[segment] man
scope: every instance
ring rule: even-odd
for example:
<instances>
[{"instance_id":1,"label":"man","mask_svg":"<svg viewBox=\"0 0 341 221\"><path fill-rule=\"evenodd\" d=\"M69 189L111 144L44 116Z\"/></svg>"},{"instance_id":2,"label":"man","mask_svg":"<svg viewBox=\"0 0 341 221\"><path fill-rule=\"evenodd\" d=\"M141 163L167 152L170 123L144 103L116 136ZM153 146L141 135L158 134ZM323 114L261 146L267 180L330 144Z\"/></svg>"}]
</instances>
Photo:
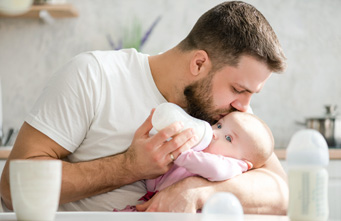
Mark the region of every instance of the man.
<instances>
[{"instance_id":1,"label":"man","mask_svg":"<svg viewBox=\"0 0 341 221\"><path fill-rule=\"evenodd\" d=\"M265 18L251 5L240 2L225 2L213 8L200 17L190 33L179 45L160 55L150 56L138 53L133 49L105 52L100 51L81 54L68 63L53 77L22 126L9 159L63 159L63 171L60 210L110 210L114 208L120 209L127 205L136 205L137 201L145 192L144 179L154 178L168 171L174 158L192 146L196 138L190 129L180 132L182 124L177 122L153 135L150 111L159 104L167 101L175 103L186 109L192 115L213 123L232 111L247 111L252 94L260 91L272 72L282 72L285 66L285 59L275 34ZM228 191L234 193L240 200L246 213L268 213L285 214L287 204L287 189L285 174L276 156L272 155L263 168L250 171L228 181L220 182L210 182L198 177L190 177L169 187L155 195L152 200L136 208L141 211L159 211L194 212L202 207L207 198L217 191ZM12 209L9 187L9 171L7 162L1 180L1 193L3 202L7 208Z\"/></svg>"}]
</instances>

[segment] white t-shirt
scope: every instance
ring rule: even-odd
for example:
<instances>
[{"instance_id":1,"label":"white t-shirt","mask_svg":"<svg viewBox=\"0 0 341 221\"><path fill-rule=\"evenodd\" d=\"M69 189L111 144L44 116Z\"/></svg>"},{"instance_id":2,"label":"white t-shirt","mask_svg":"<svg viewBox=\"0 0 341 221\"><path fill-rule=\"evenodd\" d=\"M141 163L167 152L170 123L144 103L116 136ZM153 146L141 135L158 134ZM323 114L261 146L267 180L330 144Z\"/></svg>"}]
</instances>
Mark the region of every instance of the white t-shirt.
<instances>
[{"instance_id":1,"label":"white t-shirt","mask_svg":"<svg viewBox=\"0 0 341 221\"><path fill-rule=\"evenodd\" d=\"M67 157L70 162L87 161L120 153L126 150L130 145L136 130L145 120L150 113L151 109L166 101L157 88L153 80L150 69L147 55L139 53L134 49L126 49L119 51L97 51L80 54L73 59L54 75L47 85L42 94L25 120L29 124L48 136L63 147L73 153ZM135 205L137 201L146 191L144 182L140 181L110 192L60 206L60 210L85 210L110 211L114 208L121 209L128 205Z\"/></svg>"}]
</instances>

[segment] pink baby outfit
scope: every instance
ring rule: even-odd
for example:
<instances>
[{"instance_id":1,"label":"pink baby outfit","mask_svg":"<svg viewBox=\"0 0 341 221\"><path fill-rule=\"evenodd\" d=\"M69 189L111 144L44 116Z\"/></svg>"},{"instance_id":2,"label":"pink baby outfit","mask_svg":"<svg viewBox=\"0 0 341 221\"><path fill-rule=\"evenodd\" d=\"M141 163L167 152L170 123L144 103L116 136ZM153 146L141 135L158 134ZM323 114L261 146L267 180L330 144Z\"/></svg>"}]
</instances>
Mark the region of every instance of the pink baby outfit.
<instances>
[{"instance_id":1,"label":"pink baby outfit","mask_svg":"<svg viewBox=\"0 0 341 221\"><path fill-rule=\"evenodd\" d=\"M191 149L184 152L174 161L174 165L168 172L163 175L159 176L158 178L146 180L147 194L140 199L141 200L146 201L152 197L155 193L187 177L196 175L201 176L211 181L221 181L229 179L244 172L248 170L248 166L246 162L241 160L236 159L208 153L200 151L194 151ZM136 211L135 206L127 206L126 208L119 211ZM115 212L119 210L114 209Z\"/></svg>"}]
</instances>

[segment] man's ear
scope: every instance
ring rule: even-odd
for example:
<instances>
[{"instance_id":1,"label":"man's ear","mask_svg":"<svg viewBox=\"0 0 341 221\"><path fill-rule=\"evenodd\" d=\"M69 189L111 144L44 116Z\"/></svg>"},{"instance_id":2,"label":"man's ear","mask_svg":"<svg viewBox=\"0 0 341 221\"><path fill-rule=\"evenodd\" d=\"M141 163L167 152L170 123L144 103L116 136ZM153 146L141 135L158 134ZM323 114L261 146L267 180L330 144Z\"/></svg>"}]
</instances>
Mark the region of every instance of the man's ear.
<instances>
[{"instance_id":1,"label":"man's ear","mask_svg":"<svg viewBox=\"0 0 341 221\"><path fill-rule=\"evenodd\" d=\"M211 67L211 62L206 51L202 50L197 50L193 55L190 64L190 68L192 75L196 76L200 74L207 73L210 71Z\"/></svg>"}]
</instances>

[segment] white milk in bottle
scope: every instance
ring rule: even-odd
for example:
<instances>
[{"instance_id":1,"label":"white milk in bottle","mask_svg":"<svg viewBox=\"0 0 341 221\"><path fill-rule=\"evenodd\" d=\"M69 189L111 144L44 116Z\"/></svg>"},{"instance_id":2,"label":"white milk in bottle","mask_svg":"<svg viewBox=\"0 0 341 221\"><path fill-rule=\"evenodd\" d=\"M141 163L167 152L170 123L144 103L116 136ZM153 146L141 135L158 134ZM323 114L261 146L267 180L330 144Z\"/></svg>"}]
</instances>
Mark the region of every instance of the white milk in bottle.
<instances>
[{"instance_id":1,"label":"white milk in bottle","mask_svg":"<svg viewBox=\"0 0 341 221\"><path fill-rule=\"evenodd\" d=\"M328 206L328 173L326 169L329 162L329 157L328 146L323 136L318 131L310 129L304 129L306 130L301 130L294 134L287 149L288 176L289 182L289 202L288 215L292 221L298 220L307 221L323 221L328 220L329 211Z\"/></svg>"}]
</instances>

